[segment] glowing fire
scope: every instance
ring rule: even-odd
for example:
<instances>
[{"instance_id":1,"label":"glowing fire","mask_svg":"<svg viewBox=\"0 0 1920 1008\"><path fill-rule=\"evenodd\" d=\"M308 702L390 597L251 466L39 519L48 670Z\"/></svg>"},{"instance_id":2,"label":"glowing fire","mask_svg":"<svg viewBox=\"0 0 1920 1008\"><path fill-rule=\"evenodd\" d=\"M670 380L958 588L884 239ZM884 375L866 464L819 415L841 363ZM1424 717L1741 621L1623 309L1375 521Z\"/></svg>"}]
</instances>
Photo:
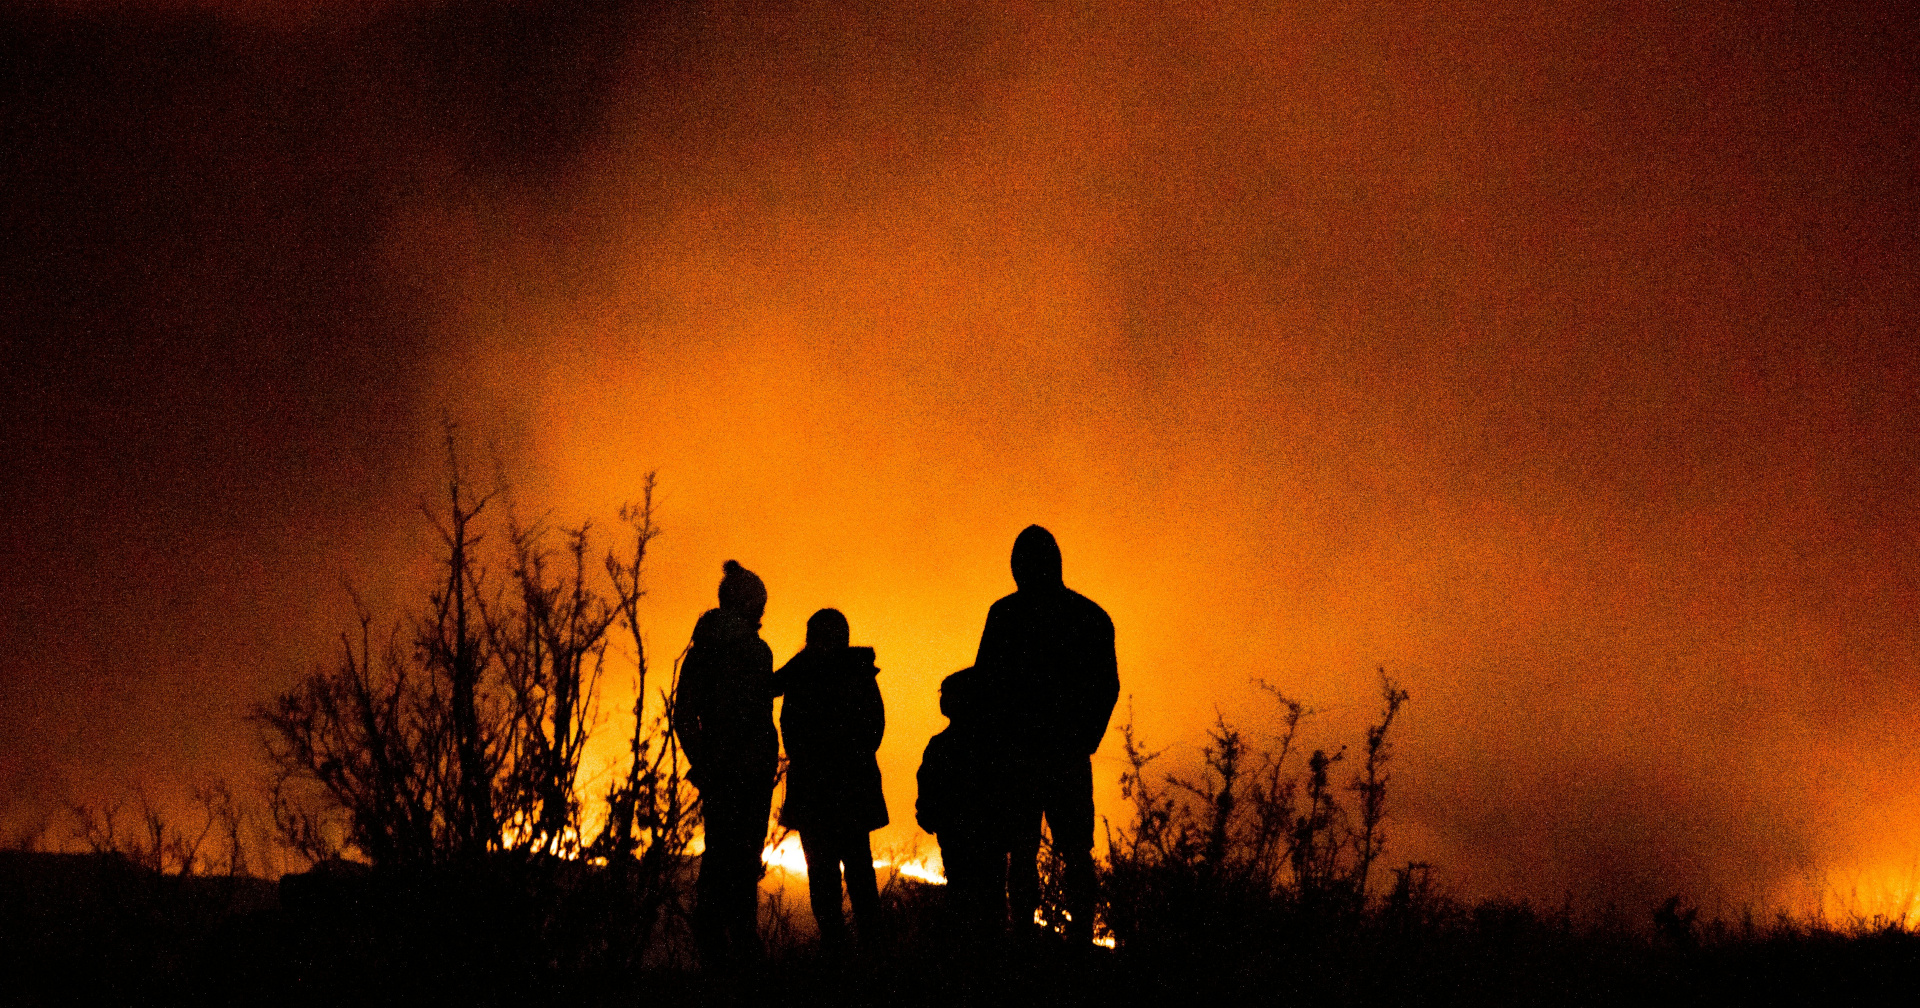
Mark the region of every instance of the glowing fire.
<instances>
[{"instance_id":1,"label":"glowing fire","mask_svg":"<svg viewBox=\"0 0 1920 1008\"><path fill-rule=\"evenodd\" d=\"M915 852L912 856L897 858L875 858L872 866L877 870L890 870L900 875L931 885L946 885L946 880L937 853L932 855ZM807 872L803 849L798 834L789 833L777 843L766 846L761 854L763 863L797 878L806 878ZM577 831L570 829L555 846L558 856L574 860L580 856ZM502 833L503 846L511 847L528 836L522 827L511 824ZM697 856L704 851L704 836L695 836L688 845L687 854ZM1111 949L1117 944L1113 935L1102 933L1095 937L1094 944ZM1903 893L1903 908L1920 901L1920 892ZM1047 927L1046 919L1036 909L1033 920L1037 926ZM594 857L588 862L602 867L607 863L605 857Z\"/></svg>"},{"instance_id":2,"label":"glowing fire","mask_svg":"<svg viewBox=\"0 0 1920 1008\"><path fill-rule=\"evenodd\" d=\"M1117 938L1105 929L1104 923L1096 918L1095 928L1096 934L1093 940L1093 944L1108 949L1117 949ZM1033 915L1033 921L1035 925L1044 928L1048 927L1048 922L1037 907ZM1063 917L1071 922L1071 915L1062 910Z\"/></svg>"},{"instance_id":3,"label":"glowing fire","mask_svg":"<svg viewBox=\"0 0 1920 1008\"><path fill-rule=\"evenodd\" d=\"M933 885L947 884L937 856L917 854L901 858L887 858L875 857L873 867L878 870L891 870L900 875ZM804 878L807 874L804 856L798 835L789 833L777 844L767 846L762 853L762 862L771 867L778 868L796 877Z\"/></svg>"},{"instance_id":4,"label":"glowing fire","mask_svg":"<svg viewBox=\"0 0 1920 1008\"><path fill-rule=\"evenodd\" d=\"M806 873L806 866L798 834L789 834L776 845L769 845L763 850L762 859L764 864L784 870L794 875L804 877Z\"/></svg>"},{"instance_id":5,"label":"glowing fire","mask_svg":"<svg viewBox=\"0 0 1920 1008\"><path fill-rule=\"evenodd\" d=\"M1903 926L1920 915L1920 863L1908 863L1828 879L1813 908L1814 915L1830 920L1881 923Z\"/></svg>"},{"instance_id":6,"label":"glowing fire","mask_svg":"<svg viewBox=\"0 0 1920 1008\"><path fill-rule=\"evenodd\" d=\"M559 837L543 843L544 852L568 860L579 859L582 842L579 828L569 826L564 829ZM510 850L518 848L535 837L532 825L522 822L510 822L503 827L500 838L502 848ZM597 859L601 864L605 859Z\"/></svg>"},{"instance_id":7,"label":"glowing fire","mask_svg":"<svg viewBox=\"0 0 1920 1008\"><path fill-rule=\"evenodd\" d=\"M933 885L945 885L946 881L937 854L931 856L915 852L913 856L898 858L875 858L873 865L876 870L891 870L900 875ZM799 838L796 834L788 834L779 843L766 846L762 854L763 863L772 868L777 868L796 878L803 878L807 875L804 857ZM1096 922L1097 933L1093 944L1109 949L1117 948L1116 938ZM1040 927L1047 927L1047 922L1036 909L1033 922Z\"/></svg>"}]
</instances>

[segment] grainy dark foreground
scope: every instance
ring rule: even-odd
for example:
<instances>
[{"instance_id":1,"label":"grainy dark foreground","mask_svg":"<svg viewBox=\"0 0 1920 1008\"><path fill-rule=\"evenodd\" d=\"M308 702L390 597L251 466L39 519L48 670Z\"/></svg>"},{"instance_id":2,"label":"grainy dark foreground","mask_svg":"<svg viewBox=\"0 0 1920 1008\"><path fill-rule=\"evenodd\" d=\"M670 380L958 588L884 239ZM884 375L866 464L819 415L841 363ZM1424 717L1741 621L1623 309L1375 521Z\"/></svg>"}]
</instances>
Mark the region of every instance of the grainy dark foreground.
<instances>
[{"instance_id":1,"label":"grainy dark foreground","mask_svg":"<svg viewBox=\"0 0 1920 1008\"><path fill-rule=\"evenodd\" d=\"M554 881L535 872L502 870L483 878L441 874L288 887L249 878L161 876L103 855L0 854L0 932L11 1001L26 1003L481 1004L816 1004L887 1005L1008 1004L1610 1004L1680 999L1696 1003L1857 1003L1903 999L1920 969L1920 937L1895 927L1822 927L1788 921L1699 924L1678 909L1587 923L1505 902L1466 906L1439 897L1352 914L1310 913L1294 906L1198 923L1189 938L1145 948L1069 950L1045 934L990 951L958 952L940 925L940 889L901 882L888 890L895 939L886 946L847 960L822 958L779 919L770 920L771 958L757 969L715 974L675 961L620 968L591 935L537 915L527 887Z\"/></svg>"}]
</instances>

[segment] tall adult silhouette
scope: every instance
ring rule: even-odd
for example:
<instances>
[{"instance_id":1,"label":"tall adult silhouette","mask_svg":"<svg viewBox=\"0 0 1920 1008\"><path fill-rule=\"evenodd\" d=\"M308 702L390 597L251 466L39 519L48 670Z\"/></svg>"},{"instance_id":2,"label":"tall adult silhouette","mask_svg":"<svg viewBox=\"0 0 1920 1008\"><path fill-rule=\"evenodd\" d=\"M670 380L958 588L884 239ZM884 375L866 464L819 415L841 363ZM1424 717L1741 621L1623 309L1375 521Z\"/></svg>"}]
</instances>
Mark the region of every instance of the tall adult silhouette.
<instances>
[{"instance_id":1,"label":"tall adult silhouette","mask_svg":"<svg viewBox=\"0 0 1920 1008\"><path fill-rule=\"evenodd\" d=\"M848 946L847 924L841 909L843 864L846 890L863 944L873 944L880 936L880 906L868 833L889 824L876 752L885 732L884 704L877 684L874 648L849 646L850 628L843 614L832 608L817 611L807 622L806 646L773 676L774 694L786 696L779 719L789 759L786 800L781 811L781 823L798 832L807 867L811 910L819 927L823 948L838 951Z\"/></svg>"},{"instance_id":2,"label":"tall adult silhouette","mask_svg":"<svg viewBox=\"0 0 1920 1008\"><path fill-rule=\"evenodd\" d=\"M1093 829L1091 758L1106 730L1119 690L1112 621L1099 605L1064 585L1060 549L1051 532L1032 524L1017 536L1010 563L1017 590L990 607L974 668L985 673L999 738L1014 768L1013 813L1019 826L1013 838L1007 883L1009 912L1017 927L1031 921L1040 901L1037 857L1040 827L1043 819L1065 867L1066 934L1074 941L1090 943L1097 886L1092 861Z\"/></svg>"},{"instance_id":3,"label":"tall adult silhouette","mask_svg":"<svg viewBox=\"0 0 1920 1008\"><path fill-rule=\"evenodd\" d=\"M679 673L671 724L690 763L688 778L700 792L706 845L696 886L695 935L704 960L714 966L759 959L762 951L757 928L758 883L780 747L772 716L772 653L758 633L768 593L759 576L728 559L718 591L720 606L701 615Z\"/></svg>"}]
</instances>

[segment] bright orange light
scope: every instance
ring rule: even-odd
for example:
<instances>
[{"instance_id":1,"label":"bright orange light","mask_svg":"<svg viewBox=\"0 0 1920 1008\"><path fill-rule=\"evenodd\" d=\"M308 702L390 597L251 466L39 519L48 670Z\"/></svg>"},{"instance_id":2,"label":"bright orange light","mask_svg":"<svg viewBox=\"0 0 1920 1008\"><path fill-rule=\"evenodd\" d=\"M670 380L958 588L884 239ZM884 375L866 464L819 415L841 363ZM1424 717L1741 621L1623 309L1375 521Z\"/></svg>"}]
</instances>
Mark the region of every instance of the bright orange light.
<instances>
[{"instance_id":1,"label":"bright orange light","mask_svg":"<svg viewBox=\"0 0 1920 1008\"><path fill-rule=\"evenodd\" d=\"M569 860L579 860L582 845L580 831L575 827L566 827L557 839L546 844L543 853ZM514 849L533 835L533 826L523 822L510 822L503 827L501 833L501 846L505 849ZM605 859L596 859L603 863Z\"/></svg>"},{"instance_id":2,"label":"bright orange light","mask_svg":"<svg viewBox=\"0 0 1920 1008\"><path fill-rule=\"evenodd\" d=\"M1857 924L1906 926L1909 921L1920 916L1920 863L1911 862L1903 865L1883 865L1830 880L1813 908L1818 918L1838 924Z\"/></svg>"},{"instance_id":3,"label":"bright orange light","mask_svg":"<svg viewBox=\"0 0 1920 1008\"><path fill-rule=\"evenodd\" d=\"M875 857L873 867L877 870L889 870L927 884L946 885L938 854L929 855L917 853L902 857ZM762 862L770 867L779 869L795 877L806 878L807 870L799 836L791 832L778 843L766 846L762 854Z\"/></svg>"},{"instance_id":4,"label":"bright orange light","mask_svg":"<svg viewBox=\"0 0 1920 1008\"><path fill-rule=\"evenodd\" d=\"M807 873L803 852L798 834L790 833L777 844L767 846L762 852L762 862L770 867L778 868L796 876L805 877Z\"/></svg>"}]
</instances>

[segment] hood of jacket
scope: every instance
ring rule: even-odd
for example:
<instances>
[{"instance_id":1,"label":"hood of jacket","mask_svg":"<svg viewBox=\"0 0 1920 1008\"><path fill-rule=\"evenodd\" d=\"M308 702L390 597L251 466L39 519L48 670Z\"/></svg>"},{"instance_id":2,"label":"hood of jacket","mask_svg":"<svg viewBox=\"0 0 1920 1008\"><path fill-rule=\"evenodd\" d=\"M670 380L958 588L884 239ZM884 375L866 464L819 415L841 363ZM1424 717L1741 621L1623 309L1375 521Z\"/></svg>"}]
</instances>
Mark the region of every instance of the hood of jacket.
<instances>
[{"instance_id":1,"label":"hood of jacket","mask_svg":"<svg viewBox=\"0 0 1920 1008\"><path fill-rule=\"evenodd\" d=\"M806 648L794 656L783 671L798 683L815 682L840 677L862 679L876 676L879 671L875 663L875 650L871 647L857 646L831 649Z\"/></svg>"},{"instance_id":2,"label":"hood of jacket","mask_svg":"<svg viewBox=\"0 0 1920 1008\"><path fill-rule=\"evenodd\" d=\"M1062 561L1057 541L1049 531L1037 525L1029 525L1016 539L1011 558L1012 573L1017 586L1023 591L1055 589L1063 586Z\"/></svg>"}]
</instances>

